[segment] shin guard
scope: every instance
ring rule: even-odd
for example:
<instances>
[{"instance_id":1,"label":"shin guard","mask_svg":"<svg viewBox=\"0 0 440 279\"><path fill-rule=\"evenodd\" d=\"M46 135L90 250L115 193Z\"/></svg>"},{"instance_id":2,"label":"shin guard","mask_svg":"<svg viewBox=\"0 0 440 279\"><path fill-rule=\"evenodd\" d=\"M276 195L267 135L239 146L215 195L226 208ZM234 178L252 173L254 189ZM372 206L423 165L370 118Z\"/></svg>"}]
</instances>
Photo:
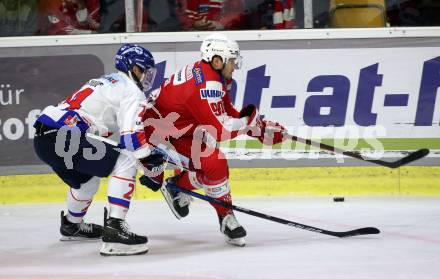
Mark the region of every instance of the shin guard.
<instances>
[{"instance_id":1,"label":"shin guard","mask_svg":"<svg viewBox=\"0 0 440 279\"><path fill-rule=\"evenodd\" d=\"M92 201L94 195L97 191L99 187L100 177L93 177L85 183L83 183L79 189L69 188L67 195L67 203L68 213L66 217L69 222L74 223L80 223L83 219L84 215L86 214L89 207Z\"/></svg>"}]
</instances>

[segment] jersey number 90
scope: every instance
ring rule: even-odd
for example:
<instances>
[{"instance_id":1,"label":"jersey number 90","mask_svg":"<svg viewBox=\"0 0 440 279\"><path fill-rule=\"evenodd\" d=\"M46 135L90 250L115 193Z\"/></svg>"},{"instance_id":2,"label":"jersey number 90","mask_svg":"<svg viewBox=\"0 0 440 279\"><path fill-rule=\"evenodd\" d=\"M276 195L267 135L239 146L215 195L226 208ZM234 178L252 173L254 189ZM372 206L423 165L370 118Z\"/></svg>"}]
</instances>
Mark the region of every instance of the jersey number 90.
<instances>
[{"instance_id":1,"label":"jersey number 90","mask_svg":"<svg viewBox=\"0 0 440 279\"><path fill-rule=\"evenodd\" d=\"M221 100L215 103L210 103L210 106L212 110L216 116L219 116L225 113L225 109L224 107L223 100Z\"/></svg>"}]
</instances>

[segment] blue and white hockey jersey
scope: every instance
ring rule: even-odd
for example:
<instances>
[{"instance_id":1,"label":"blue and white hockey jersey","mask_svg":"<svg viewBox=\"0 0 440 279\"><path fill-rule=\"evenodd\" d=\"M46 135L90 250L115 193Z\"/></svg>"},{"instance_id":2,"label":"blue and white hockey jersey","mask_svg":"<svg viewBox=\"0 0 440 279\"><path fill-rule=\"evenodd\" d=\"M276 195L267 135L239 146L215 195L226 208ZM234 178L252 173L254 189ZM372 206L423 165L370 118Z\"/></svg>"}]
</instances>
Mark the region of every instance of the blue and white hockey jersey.
<instances>
[{"instance_id":1,"label":"blue and white hockey jersey","mask_svg":"<svg viewBox=\"0 0 440 279\"><path fill-rule=\"evenodd\" d=\"M103 137L107 137L116 133L120 133L120 146L134 152L135 158L142 158L150 154L141 119L147 103L144 93L139 89L133 80L128 77L125 73L119 72L102 76L104 77L91 80L78 91L57 106L48 106L41 113L37 121L54 128L58 129L65 125L72 126L77 126L81 131L95 134Z\"/></svg>"}]
</instances>

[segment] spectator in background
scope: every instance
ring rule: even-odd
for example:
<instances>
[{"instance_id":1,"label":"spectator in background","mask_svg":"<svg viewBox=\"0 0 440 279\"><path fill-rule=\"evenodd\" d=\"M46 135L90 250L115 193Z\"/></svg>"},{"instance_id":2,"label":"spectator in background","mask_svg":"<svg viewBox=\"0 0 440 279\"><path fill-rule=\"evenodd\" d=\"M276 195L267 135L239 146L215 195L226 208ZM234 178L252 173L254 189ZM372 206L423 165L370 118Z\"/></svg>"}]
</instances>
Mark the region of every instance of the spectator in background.
<instances>
[{"instance_id":1,"label":"spectator in background","mask_svg":"<svg viewBox=\"0 0 440 279\"><path fill-rule=\"evenodd\" d=\"M420 6L423 17L423 25L426 26L440 26L440 0L423 0L421 6Z\"/></svg>"},{"instance_id":2,"label":"spectator in background","mask_svg":"<svg viewBox=\"0 0 440 279\"><path fill-rule=\"evenodd\" d=\"M251 13L248 13L249 17L248 22L253 24L250 24L250 29L270 29L273 25L273 16L272 18L274 6L273 0L264 0L263 2L258 4L255 9L251 9Z\"/></svg>"},{"instance_id":3,"label":"spectator in background","mask_svg":"<svg viewBox=\"0 0 440 279\"><path fill-rule=\"evenodd\" d=\"M124 32L126 31L125 10L125 1L111 0L101 0L100 3L101 4L100 9L101 18L99 30L99 33L107 33Z\"/></svg>"},{"instance_id":4,"label":"spectator in background","mask_svg":"<svg viewBox=\"0 0 440 279\"><path fill-rule=\"evenodd\" d=\"M275 29L289 29L296 28L297 26L296 21L294 4L294 0L276 0L274 1L273 18L273 25Z\"/></svg>"},{"instance_id":5,"label":"spectator in background","mask_svg":"<svg viewBox=\"0 0 440 279\"><path fill-rule=\"evenodd\" d=\"M40 15L39 26L39 31L41 35L65 35L86 34L95 33L99 27L100 18L99 11L99 0L40 0L39 5Z\"/></svg>"},{"instance_id":6,"label":"spectator in background","mask_svg":"<svg viewBox=\"0 0 440 279\"><path fill-rule=\"evenodd\" d=\"M101 18L101 22L99 30L99 33L120 33L127 32L126 27L125 1L119 0L101 0L100 3ZM135 1L135 17L136 23L135 32L145 32L149 31L150 27L149 8L149 1L145 0L143 1ZM158 1L156 0L155 3L161 3L164 1Z\"/></svg>"},{"instance_id":7,"label":"spectator in background","mask_svg":"<svg viewBox=\"0 0 440 279\"><path fill-rule=\"evenodd\" d=\"M26 0L0 0L0 37L13 36L25 36L34 35L36 28L36 16L35 9L34 4L33 6L34 1Z\"/></svg>"},{"instance_id":8,"label":"spectator in background","mask_svg":"<svg viewBox=\"0 0 440 279\"><path fill-rule=\"evenodd\" d=\"M285 29L298 28L296 16L297 5L302 3L301 1L287 0L262 0L258 1L254 1L251 4L247 3L246 21L248 24L247 28L252 30L259 29Z\"/></svg>"},{"instance_id":9,"label":"spectator in background","mask_svg":"<svg viewBox=\"0 0 440 279\"><path fill-rule=\"evenodd\" d=\"M244 5L243 0L178 0L178 10L179 18L183 30L197 30L201 31L216 30L236 30L243 29L244 25Z\"/></svg>"},{"instance_id":10,"label":"spectator in background","mask_svg":"<svg viewBox=\"0 0 440 279\"><path fill-rule=\"evenodd\" d=\"M391 26L440 26L440 0L388 0L386 9L387 11L387 17L389 22Z\"/></svg>"},{"instance_id":11,"label":"spectator in background","mask_svg":"<svg viewBox=\"0 0 440 279\"><path fill-rule=\"evenodd\" d=\"M163 0L159 1L155 0L144 0L143 5L144 17L147 16L148 18L147 22L148 26L148 32L158 32L177 31L181 31L181 25L177 16L177 5L176 0ZM141 28L144 29L144 24Z\"/></svg>"},{"instance_id":12,"label":"spectator in background","mask_svg":"<svg viewBox=\"0 0 440 279\"><path fill-rule=\"evenodd\" d=\"M396 0L387 2L388 5L387 10L387 16L391 26L423 26L423 17L421 9L421 5L423 1L419 0Z\"/></svg>"}]
</instances>

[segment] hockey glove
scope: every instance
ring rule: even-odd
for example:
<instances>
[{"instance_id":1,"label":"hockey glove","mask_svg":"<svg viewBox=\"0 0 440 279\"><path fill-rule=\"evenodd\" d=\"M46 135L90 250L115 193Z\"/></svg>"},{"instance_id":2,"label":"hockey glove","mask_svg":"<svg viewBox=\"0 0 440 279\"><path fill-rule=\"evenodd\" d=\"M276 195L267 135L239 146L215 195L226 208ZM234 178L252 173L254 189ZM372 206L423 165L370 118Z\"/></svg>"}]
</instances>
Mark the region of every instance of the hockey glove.
<instances>
[{"instance_id":1,"label":"hockey glove","mask_svg":"<svg viewBox=\"0 0 440 279\"><path fill-rule=\"evenodd\" d=\"M276 122L265 120L259 119L257 122L257 127L258 127L260 131L256 133L253 130L252 133L247 135L255 137L262 143L266 145L272 145L280 143L285 139L288 137L283 137L283 135L287 133L287 131L283 126Z\"/></svg>"},{"instance_id":2,"label":"hockey glove","mask_svg":"<svg viewBox=\"0 0 440 279\"><path fill-rule=\"evenodd\" d=\"M250 126L254 126L257 124L257 120L259 117L258 109L253 105L251 104L243 108L240 112L240 118L245 117L247 117L247 125Z\"/></svg>"},{"instance_id":3,"label":"hockey glove","mask_svg":"<svg viewBox=\"0 0 440 279\"><path fill-rule=\"evenodd\" d=\"M143 166L145 174L139 178L140 183L145 186L154 191L159 190L162 185L164 178L164 170L166 166L166 162L162 154L153 154L149 156L140 160Z\"/></svg>"}]
</instances>

